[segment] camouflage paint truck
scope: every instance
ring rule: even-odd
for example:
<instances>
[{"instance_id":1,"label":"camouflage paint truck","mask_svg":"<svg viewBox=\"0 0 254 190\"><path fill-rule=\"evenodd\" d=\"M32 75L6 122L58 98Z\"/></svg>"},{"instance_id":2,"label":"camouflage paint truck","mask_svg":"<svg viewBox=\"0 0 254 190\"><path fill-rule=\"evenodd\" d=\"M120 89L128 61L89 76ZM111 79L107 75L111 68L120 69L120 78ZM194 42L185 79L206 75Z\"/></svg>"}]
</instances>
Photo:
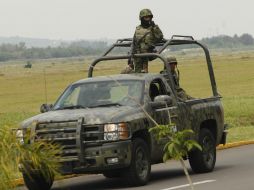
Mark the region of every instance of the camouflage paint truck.
<instances>
[{"instance_id":1,"label":"camouflage paint truck","mask_svg":"<svg viewBox=\"0 0 254 190\"><path fill-rule=\"evenodd\" d=\"M133 185L145 185L149 180L151 169L151 164L162 162L163 152L163 144L158 143L148 129L156 125L148 118L147 113L159 124L166 124L171 120L176 124L177 130L188 129L193 129L195 133L195 139L199 142L203 149L190 152L188 157L192 170L197 173L209 172L213 170L216 162L216 145L225 143L226 139L223 110L220 96L217 91L212 65L208 49L203 45L191 37L173 36L172 38L156 45L160 47L156 53L108 56L109 52L116 47L131 47L132 39L120 39L101 57L95 60L90 66L87 79L80 80L72 84L66 89L53 106L44 104L41 108L42 113L22 122L23 136L29 126L36 135L32 137L34 141L44 140L62 145L61 166L61 174L102 173L106 178L123 177ZM195 98L184 101L178 98L169 67L166 63L165 57L161 54L166 47L172 45L185 45L188 44L195 44L201 47L204 51L208 68L210 81L212 88L213 96L206 98ZM138 73L93 77L93 70L97 63L105 60L128 59L132 56L139 57L157 57L165 64L166 74L154 73ZM51 188L54 178L47 179L38 171L29 170L29 174L23 172L24 181L29 190L47 190Z\"/></svg>"}]
</instances>

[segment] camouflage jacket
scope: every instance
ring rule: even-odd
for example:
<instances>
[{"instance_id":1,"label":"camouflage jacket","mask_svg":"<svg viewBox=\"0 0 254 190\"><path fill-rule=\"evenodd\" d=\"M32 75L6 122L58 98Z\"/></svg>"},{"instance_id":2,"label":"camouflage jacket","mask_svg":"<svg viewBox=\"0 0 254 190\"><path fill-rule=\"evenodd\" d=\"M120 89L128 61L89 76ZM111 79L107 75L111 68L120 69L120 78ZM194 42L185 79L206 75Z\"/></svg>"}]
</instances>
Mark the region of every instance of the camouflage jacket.
<instances>
[{"instance_id":1,"label":"camouflage jacket","mask_svg":"<svg viewBox=\"0 0 254 190\"><path fill-rule=\"evenodd\" d=\"M179 81L179 73L175 71L173 72L171 72L173 79L176 89L180 88ZM166 75L165 77L167 78L168 76L167 75L167 71L165 69L161 71L160 70L160 74L162 74Z\"/></svg>"},{"instance_id":2,"label":"camouflage jacket","mask_svg":"<svg viewBox=\"0 0 254 190\"><path fill-rule=\"evenodd\" d=\"M151 26L147 28L145 28L141 25L140 25L136 27L136 28L134 36L134 53L143 53L152 52L154 48L155 44L163 39L163 34L158 25Z\"/></svg>"},{"instance_id":3,"label":"camouflage jacket","mask_svg":"<svg viewBox=\"0 0 254 190\"><path fill-rule=\"evenodd\" d=\"M178 74L175 70L174 72L172 72L173 79L176 86L178 89L180 87L179 82L179 72Z\"/></svg>"}]
</instances>

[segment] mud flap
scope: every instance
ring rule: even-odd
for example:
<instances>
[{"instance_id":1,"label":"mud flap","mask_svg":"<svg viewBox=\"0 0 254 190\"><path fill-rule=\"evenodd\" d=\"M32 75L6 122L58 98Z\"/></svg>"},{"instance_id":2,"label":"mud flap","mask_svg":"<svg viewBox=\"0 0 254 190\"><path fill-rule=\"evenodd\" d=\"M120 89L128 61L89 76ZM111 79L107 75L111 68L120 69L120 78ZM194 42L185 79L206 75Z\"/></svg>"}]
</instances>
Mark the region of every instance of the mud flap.
<instances>
[{"instance_id":1,"label":"mud flap","mask_svg":"<svg viewBox=\"0 0 254 190\"><path fill-rule=\"evenodd\" d=\"M220 144L221 144L225 145L226 143L226 139L228 132L227 128L228 130L228 125L226 124L224 124L224 129L221 140Z\"/></svg>"}]
</instances>

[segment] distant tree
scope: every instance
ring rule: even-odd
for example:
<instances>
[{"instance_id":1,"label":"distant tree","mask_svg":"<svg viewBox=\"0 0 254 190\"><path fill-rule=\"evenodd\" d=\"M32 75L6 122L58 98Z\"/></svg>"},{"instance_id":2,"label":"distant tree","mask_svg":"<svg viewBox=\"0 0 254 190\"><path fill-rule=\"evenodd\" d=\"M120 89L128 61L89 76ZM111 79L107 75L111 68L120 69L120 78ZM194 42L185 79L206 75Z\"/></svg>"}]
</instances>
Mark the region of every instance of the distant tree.
<instances>
[{"instance_id":1,"label":"distant tree","mask_svg":"<svg viewBox=\"0 0 254 190\"><path fill-rule=\"evenodd\" d=\"M246 34L242 34L239 38L240 42L245 45L253 45L254 44L254 40L252 36L250 34L244 33Z\"/></svg>"},{"instance_id":2,"label":"distant tree","mask_svg":"<svg viewBox=\"0 0 254 190\"><path fill-rule=\"evenodd\" d=\"M21 51L26 49L26 45L25 42L21 42L17 45L17 49Z\"/></svg>"},{"instance_id":3,"label":"distant tree","mask_svg":"<svg viewBox=\"0 0 254 190\"><path fill-rule=\"evenodd\" d=\"M209 47L214 48L235 48L239 47L252 45L254 44L253 37L249 34L244 34L239 37L235 34L233 37L225 35L221 35L209 38L203 38L201 41L209 46Z\"/></svg>"}]
</instances>

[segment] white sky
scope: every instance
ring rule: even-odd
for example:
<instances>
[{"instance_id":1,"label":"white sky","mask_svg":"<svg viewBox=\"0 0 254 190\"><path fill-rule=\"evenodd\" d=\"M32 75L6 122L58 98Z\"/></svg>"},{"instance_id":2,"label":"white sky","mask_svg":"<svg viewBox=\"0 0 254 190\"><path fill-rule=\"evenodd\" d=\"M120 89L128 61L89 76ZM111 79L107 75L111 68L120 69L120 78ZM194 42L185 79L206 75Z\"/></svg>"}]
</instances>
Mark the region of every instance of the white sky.
<instances>
[{"instance_id":1,"label":"white sky","mask_svg":"<svg viewBox=\"0 0 254 190\"><path fill-rule=\"evenodd\" d=\"M5 37L14 36L44 38L68 40L87 39L101 39L105 38L112 39L128 37L132 37L136 26L139 22L138 16L141 9L146 8L150 8L154 15L154 20L161 28L166 38L170 38L172 34L191 35L198 39L204 37L222 34L232 35L236 34L249 33L254 36L254 0L157 0L0 0L0 35Z\"/></svg>"}]
</instances>

